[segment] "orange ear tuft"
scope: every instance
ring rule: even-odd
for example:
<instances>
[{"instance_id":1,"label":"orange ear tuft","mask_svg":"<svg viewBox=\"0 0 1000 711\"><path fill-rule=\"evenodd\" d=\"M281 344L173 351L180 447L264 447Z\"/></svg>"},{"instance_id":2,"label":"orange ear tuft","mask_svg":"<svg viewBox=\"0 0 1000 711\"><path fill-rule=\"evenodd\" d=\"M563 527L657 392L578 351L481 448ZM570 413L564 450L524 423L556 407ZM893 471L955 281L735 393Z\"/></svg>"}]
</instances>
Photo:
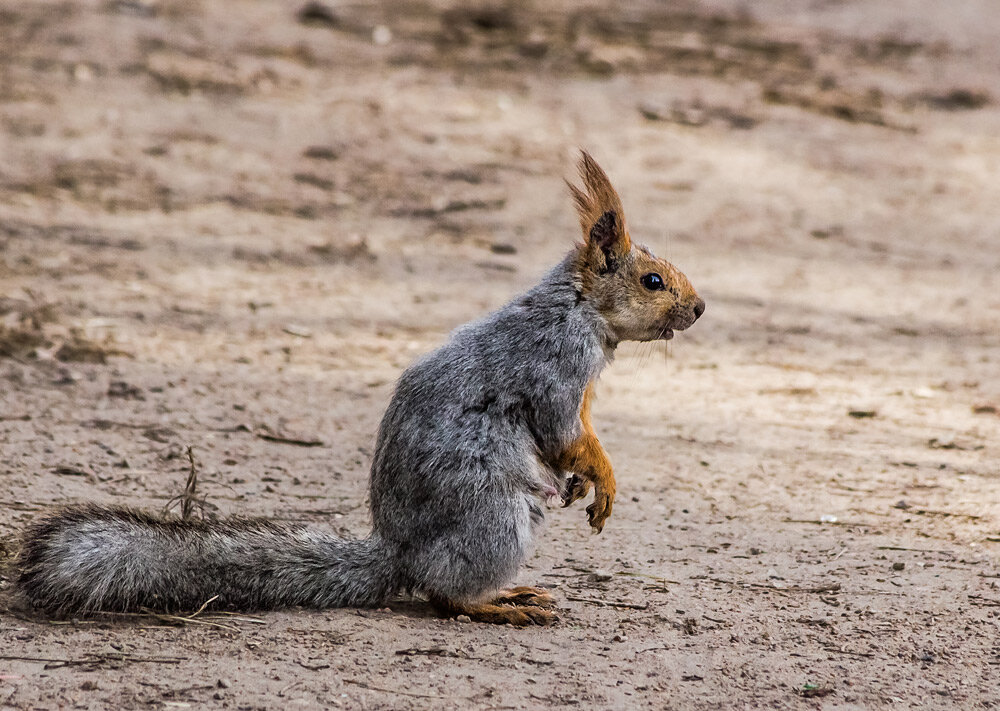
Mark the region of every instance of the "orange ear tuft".
<instances>
[{"instance_id":1,"label":"orange ear tuft","mask_svg":"<svg viewBox=\"0 0 1000 711\"><path fill-rule=\"evenodd\" d=\"M585 191L569 183L569 188L578 212L581 226L586 240L601 248L604 253L615 252L621 254L628 252L631 247L625 223L624 211L619 197L605 172L586 151L581 151L581 157L578 167Z\"/></svg>"}]
</instances>

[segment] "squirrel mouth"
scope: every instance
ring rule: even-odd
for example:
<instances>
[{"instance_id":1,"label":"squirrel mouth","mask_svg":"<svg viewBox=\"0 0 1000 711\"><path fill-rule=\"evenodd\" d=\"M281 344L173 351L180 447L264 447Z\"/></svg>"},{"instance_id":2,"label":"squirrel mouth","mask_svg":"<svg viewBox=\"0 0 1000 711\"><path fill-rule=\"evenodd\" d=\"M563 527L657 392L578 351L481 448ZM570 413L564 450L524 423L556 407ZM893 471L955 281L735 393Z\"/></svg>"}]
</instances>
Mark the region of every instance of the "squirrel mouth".
<instances>
[{"instance_id":1,"label":"squirrel mouth","mask_svg":"<svg viewBox=\"0 0 1000 711\"><path fill-rule=\"evenodd\" d=\"M661 337L660 335L660 340L671 340L674 336L674 332L671 328L667 328L663 330Z\"/></svg>"}]
</instances>

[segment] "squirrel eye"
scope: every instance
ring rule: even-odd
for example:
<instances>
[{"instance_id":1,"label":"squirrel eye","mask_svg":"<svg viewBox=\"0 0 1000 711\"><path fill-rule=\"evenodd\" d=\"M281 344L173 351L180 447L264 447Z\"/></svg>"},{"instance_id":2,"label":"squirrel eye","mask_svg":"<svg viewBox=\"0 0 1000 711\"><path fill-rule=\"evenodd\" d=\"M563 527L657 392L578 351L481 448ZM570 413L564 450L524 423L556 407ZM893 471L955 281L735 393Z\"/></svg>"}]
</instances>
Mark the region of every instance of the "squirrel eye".
<instances>
[{"instance_id":1,"label":"squirrel eye","mask_svg":"<svg viewBox=\"0 0 1000 711\"><path fill-rule=\"evenodd\" d=\"M641 277L641 283L646 289L654 291L659 290L665 290L665 285L660 275L656 273L650 273Z\"/></svg>"}]
</instances>

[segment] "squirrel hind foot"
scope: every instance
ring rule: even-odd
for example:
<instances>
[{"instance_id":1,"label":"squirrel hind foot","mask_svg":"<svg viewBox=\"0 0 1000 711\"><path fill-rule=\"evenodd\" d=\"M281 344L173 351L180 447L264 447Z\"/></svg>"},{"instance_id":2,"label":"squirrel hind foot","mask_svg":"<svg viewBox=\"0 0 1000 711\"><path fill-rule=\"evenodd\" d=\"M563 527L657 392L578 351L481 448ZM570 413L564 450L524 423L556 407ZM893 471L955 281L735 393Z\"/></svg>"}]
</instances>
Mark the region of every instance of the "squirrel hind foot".
<instances>
[{"instance_id":1,"label":"squirrel hind foot","mask_svg":"<svg viewBox=\"0 0 1000 711\"><path fill-rule=\"evenodd\" d=\"M555 599L546 589L529 586L520 586L501 591L490 603L496 605L525 606L547 608L555 607Z\"/></svg>"},{"instance_id":2,"label":"squirrel hind foot","mask_svg":"<svg viewBox=\"0 0 1000 711\"><path fill-rule=\"evenodd\" d=\"M559 620L556 614L540 607L527 605L514 605L487 603L462 603L432 596L431 603L440 615L448 617L466 616L472 621L493 624L510 624L517 627L522 627L536 625L547 626Z\"/></svg>"}]
</instances>

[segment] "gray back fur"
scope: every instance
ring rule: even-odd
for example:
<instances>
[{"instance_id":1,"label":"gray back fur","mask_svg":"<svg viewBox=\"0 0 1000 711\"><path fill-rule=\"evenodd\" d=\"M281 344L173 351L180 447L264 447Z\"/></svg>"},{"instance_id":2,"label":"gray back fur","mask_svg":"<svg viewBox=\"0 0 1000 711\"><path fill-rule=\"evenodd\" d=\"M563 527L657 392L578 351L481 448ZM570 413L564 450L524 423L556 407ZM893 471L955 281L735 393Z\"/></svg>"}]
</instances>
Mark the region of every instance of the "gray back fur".
<instances>
[{"instance_id":1,"label":"gray back fur","mask_svg":"<svg viewBox=\"0 0 1000 711\"><path fill-rule=\"evenodd\" d=\"M561 487L561 473L553 469L555 459L580 433L579 413L584 390L610 359L614 344L601 316L580 296L571 253L534 288L485 318L457 329L445 345L416 362L402 375L381 424L371 473L371 500L374 531L407 552L402 570L408 586L457 598L476 598L509 581L529 550L535 527L542 521L545 492Z\"/></svg>"}]
</instances>

